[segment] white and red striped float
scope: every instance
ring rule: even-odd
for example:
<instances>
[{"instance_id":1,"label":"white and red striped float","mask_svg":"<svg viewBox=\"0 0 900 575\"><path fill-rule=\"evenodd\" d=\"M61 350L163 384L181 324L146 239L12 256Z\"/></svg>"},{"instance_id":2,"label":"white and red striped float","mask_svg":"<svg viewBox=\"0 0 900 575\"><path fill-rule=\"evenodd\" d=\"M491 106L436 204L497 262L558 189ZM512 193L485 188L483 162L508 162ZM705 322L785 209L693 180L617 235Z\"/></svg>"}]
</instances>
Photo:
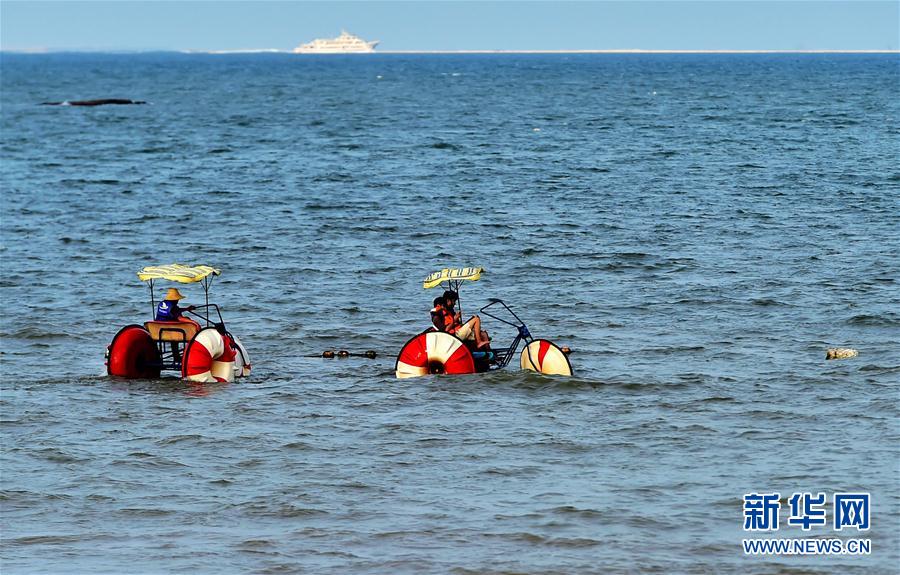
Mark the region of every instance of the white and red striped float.
<instances>
[{"instance_id":1,"label":"white and red striped float","mask_svg":"<svg viewBox=\"0 0 900 575\"><path fill-rule=\"evenodd\" d=\"M428 331L412 338L404 345L399 354L395 366L396 378L409 378L432 374L468 374L475 373L476 369L472 353L459 338L449 333L433 331Z\"/></svg>"},{"instance_id":2,"label":"white and red striped float","mask_svg":"<svg viewBox=\"0 0 900 575\"><path fill-rule=\"evenodd\" d=\"M236 336L232 335L231 337L236 350L235 363L234 367L235 371L235 377L246 377L250 375L251 369L250 357L243 345Z\"/></svg>"},{"instance_id":3,"label":"white and red striped float","mask_svg":"<svg viewBox=\"0 0 900 575\"><path fill-rule=\"evenodd\" d=\"M520 360L520 368L548 375L572 375L572 367L566 354L557 346L548 340L536 339L527 344L521 353Z\"/></svg>"},{"instance_id":4,"label":"white and red striped float","mask_svg":"<svg viewBox=\"0 0 900 575\"><path fill-rule=\"evenodd\" d=\"M232 382L236 376L247 376L250 371L250 363L246 351L236 338L226 333L220 333L216 328L204 328L189 342L185 348L182 364L182 378L196 382Z\"/></svg>"}]
</instances>

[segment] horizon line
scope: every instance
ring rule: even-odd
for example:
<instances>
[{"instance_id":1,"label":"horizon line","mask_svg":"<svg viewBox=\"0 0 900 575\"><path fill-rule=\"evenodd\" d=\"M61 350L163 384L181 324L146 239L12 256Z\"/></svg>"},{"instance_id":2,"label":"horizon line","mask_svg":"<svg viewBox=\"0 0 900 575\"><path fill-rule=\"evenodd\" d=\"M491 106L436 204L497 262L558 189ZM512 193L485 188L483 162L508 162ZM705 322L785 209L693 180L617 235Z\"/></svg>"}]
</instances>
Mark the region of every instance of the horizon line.
<instances>
[{"instance_id":1,"label":"horizon line","mask_svg":"<svg viewBox=\"0 0 900 575\"><path fill-rule=\"evenodd\" d=\"M470 54L900 54L900 49L642 49L638 48L622 49L473 49L447 50L382 50L369 52L319 53L297 53L292 50L276 49L234 49L226 50L175 49L59 49L36 48L32 49L0 49L0 53L37 54L81 53L110 54L172 53L193 54L214 54L218 55L237 54L288 54L300 56L364 55L383 54L389 55Z\"/></svg>"},{"instance_id":2,"label":"horizon line","mask_svg":"<svg viewBox=\"0 0 900 575\"><path fill-rule=\"evenodd\" d=\"M499 50L403 50L379 51L373 53L394 54L546 54L613 54L628 53L651 54L710 54L793 53L900 53L900 50L890 49L883 50L867 49L844 50L840 49L704 49L576 49L551 50Z\"/></svg>"}]
</instances>

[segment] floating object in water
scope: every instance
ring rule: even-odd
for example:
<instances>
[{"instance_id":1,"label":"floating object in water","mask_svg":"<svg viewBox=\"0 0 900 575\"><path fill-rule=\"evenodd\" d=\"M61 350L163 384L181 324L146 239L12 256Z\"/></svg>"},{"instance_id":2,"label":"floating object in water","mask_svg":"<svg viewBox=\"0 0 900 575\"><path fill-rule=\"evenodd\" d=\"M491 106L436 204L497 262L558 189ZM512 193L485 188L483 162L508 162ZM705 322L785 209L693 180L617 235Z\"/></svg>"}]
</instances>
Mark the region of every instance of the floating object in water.
<instances>
[{"instance_id":1,"label":"floating object in water","mask_svg":"<svg viewBox=\"0 0 900 575\"><path fill-rule=\"evenodd\" d=\"M503 368L507 366L516 352L520 343L524 341L526 346L521 355L520 364L522 368L546 374L572 375L572 369L567 356L570 350L564 351L551 342L533 338L527 326L502 300L492 299L479 310L483 315L515 328L518 333L506 349L476 349L474 341L464 341L452 334L431 328L413 337L401 348L395 363L396 378L408 378L434 374L464 374L484 372ZM477 266L458 269L444 269L429 275L424 280L423 287L427 289L443 285L448 289L458 291L463 281L477 281L485 270ZM501 312L503 316L494 315Z\"/></svg>"},{"instance_id":2,"label":"floating object in water","mask_svg":"<svg viewBox=\"0 0 900 575\"><path fill-rule=\"evenodd\" d=\"M829 348L826 352L826 360L842 359L846 359L851 358L858 356L859 352L857 350L849 348Z\"/></svg>"},{"instance_id":3,"label":"floating object in water","mask_svg":"<svg viewBox=\"0 0 900 575\"><path fill-rule=\"evenodd\" d=\"M42 102L41 105L56 106L80 106L89 107L107 105L143 105L148 103L145 101L126 99L114 99L77 100L73 101L49 102Z\"/></svg>"},{"instance_id":4,"label":"floating object in water","mask_svg":"<svg viewBox=\"0 0 900 575\"><path fill-rule=\"evenodd\" d=\"M373 350L368 350L363 353L352 353L346 350L341 350L337 351L331 350L326 350L321 354L321 358L332 359L336 357L342 358L355 357L365 357L371 359L377 358L377 353ZM317 357L316 355L311 357Z\"/></svg>"}]
</instances>

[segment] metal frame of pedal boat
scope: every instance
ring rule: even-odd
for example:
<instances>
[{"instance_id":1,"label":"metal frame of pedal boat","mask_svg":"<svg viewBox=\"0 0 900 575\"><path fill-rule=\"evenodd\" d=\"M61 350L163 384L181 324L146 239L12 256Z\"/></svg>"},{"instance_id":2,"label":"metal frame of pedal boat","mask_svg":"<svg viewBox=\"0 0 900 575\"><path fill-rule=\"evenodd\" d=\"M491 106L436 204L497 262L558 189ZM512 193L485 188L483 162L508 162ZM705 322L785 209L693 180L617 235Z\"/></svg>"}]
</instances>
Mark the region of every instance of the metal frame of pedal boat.
<instances>
[{"instance_id":1,"label":"metal frame of pedal boat","mask_svg":"<svg viewBox=\"0 0 900 575\"><path fill-rule=\"evenodd\" d=\"M164 333L180 333L182 337L174 340L154 339L159 353L160 360L159 369L168 370L181 372L185 348L192 338L186 338L184 330L178 328L174 321L172 327L164 327L159 330L160 337ZM213 327L223 333L228 333L221 311L218 305L214 303L209 303L209 292L214 274L210 274L199 282L204 289L205 303L201 305L195 306L195 310L185 310L185 314L198 318L204 327ZM155 317L156 307L154 292L154 279L148 279L148 283L151 299L152 317ZM219 321L213 321L216 317ZM214 317L212 311L216 312Z\"/></svg>"},{"instance_id":2,"label":"metal frame of pedal boat","mask_svg":"<svg viewBox=\"0 0 900 575\"><path fill-rule=\"evenodd\" d=\"M517 332L515 337L508 347L502 350L493 350L495 360L491 365L490 370L503 369L508 365L517 351L520 342L525 341L527 346L533 339L527 326L518 316L506 303L499 299L491 298L489 303L480 309L481 314L510 326L516 328ZM492 307L497 305L502 306L506 312L514 318L515 322L510 321L499 316L491 312L497 310L487 311Z\"/></svg>"}]
</instances>

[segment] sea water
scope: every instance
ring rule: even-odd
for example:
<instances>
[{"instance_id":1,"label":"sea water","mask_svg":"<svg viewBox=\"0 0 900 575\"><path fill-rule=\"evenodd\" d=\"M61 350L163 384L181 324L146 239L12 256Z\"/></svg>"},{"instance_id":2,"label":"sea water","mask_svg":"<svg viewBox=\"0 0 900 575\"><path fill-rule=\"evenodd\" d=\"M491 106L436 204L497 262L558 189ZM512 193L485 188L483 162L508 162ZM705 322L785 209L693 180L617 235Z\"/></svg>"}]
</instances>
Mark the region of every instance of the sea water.
<instances>
[{"instance_id":1,"label":"sea water","mask_svg":"<svg viewBox=\"0 0 900 575\"><path fill-rule=\"evenodd\" d=\"M900 108L898 55L397 55L345 56L134 54L3 55L0 112L2 411L0 565L4 573L608 573L895 573L900 555L898 383L900 379ZM134 273L145 265L175 262L219 266L210 296L252 355L252 376L229 385L190 385L177 380L127 381L105 376L104 351L119 327L151 318L150 294ZM394 358L405 341L428 326L433 291L422 290L422 278L441 267L484 266L482 280L463 287L461 304L466 316L495 297L508 302L536 335L573 348L574 378L546 377L510 369L486 375L395 380ZM870 556L753 557L742 554L745 493L780 492L783 537L866 537L873 543ZM787 526L790 493L871 492L871 529L866 532ZM41 106L42 102L114 97L148 101L147 105L95 107ZM376 350L377 359L322 360L327 349ZM827 347L858 348L854 360L824 361ZM485 320L497 347L515 336L507 326ZM203 303L202 288L180 285L189 305Z\"/></svg>"}]
</instances>

